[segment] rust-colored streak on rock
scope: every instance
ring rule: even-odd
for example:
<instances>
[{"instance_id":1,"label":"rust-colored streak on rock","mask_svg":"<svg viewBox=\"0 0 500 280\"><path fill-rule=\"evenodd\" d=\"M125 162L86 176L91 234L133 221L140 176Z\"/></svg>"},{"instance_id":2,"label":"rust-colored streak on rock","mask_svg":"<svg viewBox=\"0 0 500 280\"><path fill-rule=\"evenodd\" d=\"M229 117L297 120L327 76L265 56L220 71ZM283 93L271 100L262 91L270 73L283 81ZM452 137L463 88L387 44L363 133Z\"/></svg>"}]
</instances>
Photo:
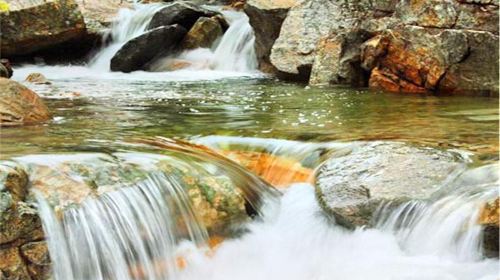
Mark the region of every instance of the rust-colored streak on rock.
<instances>
[{"instance_id":1,"label":"rust-colored streak on rock","mask_svg":"<svg viewBox=\"0 0 500 280\"><path fill-rule=\"evenodd\" d=\"M281 188L286 187L293 183L307 182L311 182L313 170L311 169L303 167L298 161L288 158L256 152L236 151L224 151L223 154L233 160L237 162L274 186Z\"/></svg>"}]
</instances>

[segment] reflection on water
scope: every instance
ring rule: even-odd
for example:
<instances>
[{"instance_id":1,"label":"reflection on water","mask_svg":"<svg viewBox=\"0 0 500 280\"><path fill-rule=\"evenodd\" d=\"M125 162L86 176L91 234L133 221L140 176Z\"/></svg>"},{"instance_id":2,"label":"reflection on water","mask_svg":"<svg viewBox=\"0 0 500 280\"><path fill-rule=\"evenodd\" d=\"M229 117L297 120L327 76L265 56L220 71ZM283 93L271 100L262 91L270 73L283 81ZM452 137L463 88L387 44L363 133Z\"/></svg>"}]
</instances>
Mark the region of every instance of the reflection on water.
<instances>
[{"instance_id":1,"label":"reflection on water","mask_svg":"<svg viewBox=\"0 0 500 280\"><path fill-rule=\"evenodd\" d=\"M52 123L35 126L3 129L0 147L2 158L23 154L83 150L114 150L112 142L127 140L132 137L157 136L189 138L194 136L223 135L322 141L336 140L341 141L383 139L400 140L440 147L466 149L478 154L482 161L498 160L498 99L478 97L442 97L389 94L344 88L312 88L265 79L244 78L209 81L192 81L126 80L115 77L108 79L71 78L57 79L46 72L54 85L35 86L29 85L46 98L47 104L55 115Z\"/></svg>"}]
</instances>

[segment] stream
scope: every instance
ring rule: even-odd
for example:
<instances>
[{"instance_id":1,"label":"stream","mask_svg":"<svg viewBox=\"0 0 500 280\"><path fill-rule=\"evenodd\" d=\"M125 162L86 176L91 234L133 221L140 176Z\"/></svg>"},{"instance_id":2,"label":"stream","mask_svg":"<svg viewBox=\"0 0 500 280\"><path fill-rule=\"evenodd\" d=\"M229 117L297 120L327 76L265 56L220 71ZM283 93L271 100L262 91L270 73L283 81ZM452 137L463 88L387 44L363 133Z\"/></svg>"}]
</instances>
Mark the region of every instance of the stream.
<instances>
[{"instance_id":1,"label":"stream","mask_svg":"<svg viewBox=\"0 0 500 280\"><path fill-rule=\"evenodd\" d=\"M319 150L334 149L347 143L378 140L404 142L412 145L455 150L466 155L471 168L499 162L498 99L474 96L405 95L345 87L312 87L290 82L279 81L258 71L253 45L253 33L243 13L223 11L231 26L215 48L187 51L177 57L192 62L190 68L169 72L134 72L129 74L109 72L109 60L126 41L143 33L151 15L162 5L141 5L135 10L123 10L111 33L112 43L96 53L87 65L24 65L16 67L13 79L22 82L29 73L42 72L52 84L25 84L42 96L53 113L50 123L3 129L0 158L51 163L60 155L81 153L132 154L136 162L149 162L152 158L142 153L155 153L155 149L137 144L138 140L157 136L190 141L211 147L236 145L250 149L294 157L300 161L306 161ZM497 194L498 181L492 185L453 190L426 204L412 202L392 211L381 211L377 227L346 230L324 216L311 183L294 183L286 188L268 194L250 174L235 167L224 168L218 173L237 175L248 184L249 192L259 197L260 218L245 224L233 238L228 238L213 251L207 244L211 236L195 217L180 183L173 177L154 173L137 186L128 186L95 199L88 199L81 207L66 211L62 220L41 194L37 196L54 269L54 279L186 279L313 279L386 280L390 279L449 280L498 280L498 260L481 257L481 232L475 223L479 214L478 205ZM182 164L202 174L213 174L213 168L199 163L199 156ZM189 233L179 233L174 218L180 215ZM311 169L317 168L322 160L315 159L310 164ZM130 263L141 266L131 273ZM411 213L416 213L412 221L404 220ZM210 159L210 163L222 168L216 160Z\"/></svg>"}]
</instances>

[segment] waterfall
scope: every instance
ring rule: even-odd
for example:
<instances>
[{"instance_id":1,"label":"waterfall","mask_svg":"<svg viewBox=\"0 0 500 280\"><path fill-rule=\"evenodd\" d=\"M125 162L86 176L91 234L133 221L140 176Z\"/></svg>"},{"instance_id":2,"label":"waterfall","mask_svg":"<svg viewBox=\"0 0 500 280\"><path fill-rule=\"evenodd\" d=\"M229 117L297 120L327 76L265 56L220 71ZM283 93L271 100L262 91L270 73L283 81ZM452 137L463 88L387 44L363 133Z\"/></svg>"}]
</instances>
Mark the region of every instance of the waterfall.
<instances>
[{"instance_id":1,"label":"waterfall","mask_svg":"<svg viewBox=\"0 0 500 280\"><path fill-rule=\"evenodd\" d=\"M273 190L248 173L237 164L210 150L192 143L162 138L152 138L137 141L148 146L182 154L181 161L168 162L204 176L224 171L241 190L249 204L255 207L261 218L250 222L234 239L226 239L214 252L208 248L207 241L210 237L188 195L186 186L174 174L153 172L141 182L87 200L60 213L55 213L45 198L38 194L39 209L48 242L55 279L120 279L232 280L277 279L301 280L305 279L378 280L394 279L457 280L494 280L498 272L497 260L483 258L481 250L481 227L477 224L481 206L498 195L497 164L467 171L449 181L429 201L409 201L394 207L388 203L379 208L376 225L373 229L359 228L350 232L326 218L315 197L314 186L310 183L295 183L285 190L279 201ZM333 149L345 147L343 143L317 143L307 144L294 141L212 136L197 138L196 142L205 144L218 151L230 146L253 151L265 151L274 156L296 157L302 164L318 165L322 155ZM152 155L133 155L133 162L146 164ZM130 156L115 154L117 158L130 160ZM184 156L194 160L186 163Z\"/></svg>"},{"instance_id":2,"label":"waterfall","mask_svg":"<svg viewBox=\"0 0 500 280\"><path fill-rule=\"evenodd\" d=\"M172 59L180 59L188 62L192 65L186 70L212 70L234 72L254 72L257 68L257 60L254 47L255 39L253 31L248 18L243 12L227 11L223 11L218 8L213 8L222 13L230 25L228 29L225 33L214 45L211 49L198 49L183 52L176 57L169 57L152 62L151 69L155 71L162 69L162 65ZM135 4L133 10L127 9L121 9L119 13L118 18L112 27L110 34L106 35L111 37L111 44L100 51L89 61L89 65L93 70L109 71L110 63L111 59L126 42L146 32L146 29L152 17L157 11L166 6L163 4Z\"/></svg>"},{"instance_id":3,"label":"waterfall","mask_svg":"<svg viewBox=\"0 0 500 280\"><path fill-rule=\"evenodd\" d=\"M131 39L136 37L144 33L153 15L165 5L159 4L150 4L146 5L142 4L134 4L134 9L125 9L127 8L120 9L116 20L112 25L110 33L105 35L105 38L109 36L112 43L101 50L90 60L89 65L91 68L105 72L109 71L110 67L110 62L112 58L125 43Z\"/></svg>"},{"instance_id":4,"label":"waterfall","mask_svg":"<svg viewBox=\"0 0 500 280\"><path fill-rule=\"evenodd\" d=\"M144 274L149 279L163 279L174 276L177 270L175 248L180 239L189 240L202 247L208 239L208 234L191 207L185 189L176 181L162 174L152 174L149 178L135 186L127 187L121 190L105 194L98 199L87 200L77 208L65 211L61 222L57 221L54 213L42 197L38 196L44 229L48 234L48 242L53 264L54 279L118 279L123 280L136 279L135 274ZM181 232L185 228L188 232Z\"/></svg>"}]
</instances>

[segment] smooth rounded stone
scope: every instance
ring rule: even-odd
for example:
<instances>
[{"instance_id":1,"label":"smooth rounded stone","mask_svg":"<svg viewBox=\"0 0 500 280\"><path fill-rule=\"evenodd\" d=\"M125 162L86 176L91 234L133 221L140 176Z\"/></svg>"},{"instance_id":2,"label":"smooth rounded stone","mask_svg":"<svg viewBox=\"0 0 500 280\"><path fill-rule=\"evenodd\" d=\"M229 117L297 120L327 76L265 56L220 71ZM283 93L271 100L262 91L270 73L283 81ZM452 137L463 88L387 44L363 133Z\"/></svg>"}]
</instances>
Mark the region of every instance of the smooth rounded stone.
<instances>
[{"instance_id":1,"label":"smooth rounded stone","mask_svg":"<svg viewBox=\"0 0 500 280\"><path fill-rule=\"evenodd\" d=\"M464 164L460 154L428 148L414 147L403 143L391 142L372 142L368 143L356 143L345 149L335 152L319 169L316 175L316 192L320 204L327 214L333 216L338 224L348 228L353 228L359 226L371 226L373 216L379 206L384 203L390 202L394 205L415 199L425 199L438 190L442 183L455 171L463 168Z\"/></svg>"},{"instance_id":2,"label":"smooth rounded stone","mask_svg":"<svg viewBox=\"0 0 500 280\"><path fill-rule=\"evenodd\" d=\"M86 28L82 14L79 9L77 4L74 0L56 1L32 1L22 0L16 1L16 7L14 7L7 13L0 14L0 26L2 26L2 37L1 44L2 56L8 57L18 55L26 55L44 49L57 47L63 43L82 39L86 33Z\"/></svg>"},{"instance_id":3,"label":"smooth rounded stone","mask_svg":"<svg viewBox=\"0 0 500 280\"><path fill-rule=\"evenodd\" d=\"M168 25L178 24L183 27L187 30L190 30L198 19L201 17L212 17L217 15L218 13L192 4L188 2L179 1L172 4L162 9L155 13L150 22L147 28L148 30L153 29L164 26L170 26Z\"/></svg>"},{"instance_id":4,"label":"smooth rounded stone","mask_svg":"<svg viewBox=\"0 0 500 280\"><path fill-rule=\"evenodd\" d=\"M2 64L0 64L0 77L6 78L10 78L8 69Z\"/></svg>"},{"instance_id":5,"label":"smooth rounded stone","mask_svg":"<svg viewBox=\"0 0 500 280\"><path fill-rule=\"evenodd\" d=\"M39 84L51 84L51 83L43 74L39 73L31 73L26 77L25 81L30 83Z\"/></svg>"},{"instance_id":6,"label":"smooth rounded stone","mask_svg":"<svg viewBox=\"0 0 500 280\"><path fill-rule=\"evenodd\" d=\"M169 54L177 49L181 41L184 37L187 31L181 25L175 25L159 27L149 31L129 41L115 54L111 60L111 71L119 71L127 73L139 70L145 70L147 64L155 58Z\"/></svg>"},{"instance_id":7,"label":"smooth rounded stone","mask_svg":"<svg viewBox=\"0 0 500 280\"><path fill-rule=\"evenodd\" d=\"M247 0L243 11L248 15L250 24L254 30L255 38L255 49L260 68L265 71L270 72L276 71L270 63L270 58L271 50L276 40L279 36L281 28L290 8L296 5L298 1L294 0Z\"/></svg>"},{"instance_id":8,"label":"smooth rounded stone","mask_svg":"<svg viewBox=\"0 0 500 280\"><path fill-rule=\"evenodd\" d=\"M181 49L211 48L214 44L223 34L223 30L218 20L213 18L200 17L189 31L185 36L181 44Z\"/></svg>"},{"instance_id":9,"label":"smooth rounded stone","mask_svg":"<svg viewBox=\"0 0 500 280\"><path fill-rule=\"evenodd\" d=\"M51 116L48 109L41 98L37 94L26 87L14 81L4 78L0 78L0 127L5 126L16 126L26 124L30 124L47 121L51 118Z\"/></svg>"}]
</instances>

